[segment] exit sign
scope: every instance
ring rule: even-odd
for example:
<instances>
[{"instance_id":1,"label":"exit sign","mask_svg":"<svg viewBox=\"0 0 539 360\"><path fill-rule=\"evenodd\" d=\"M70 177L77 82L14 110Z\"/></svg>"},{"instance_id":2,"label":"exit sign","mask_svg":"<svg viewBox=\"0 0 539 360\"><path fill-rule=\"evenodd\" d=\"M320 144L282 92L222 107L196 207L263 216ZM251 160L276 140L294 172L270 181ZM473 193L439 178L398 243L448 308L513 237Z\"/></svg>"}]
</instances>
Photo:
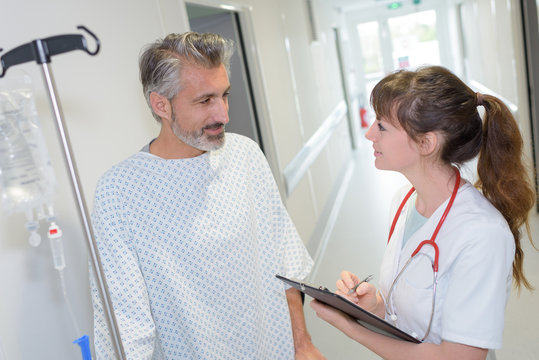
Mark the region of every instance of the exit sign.
<instances>
[{"instance_id":1,"label":"exit sign","mask_svg":"<svg viewBox=\"0 0 539 360\"><path fill-rule=\"evenodd\" d=\"M392 10L400 8L403 5L402 2L393 2L388 5L388 9Z\"/></svg>"},{"instance_id":2,"label":"exit sign","mask_svg":"<svg viewBox=\"0 0 539 360\"><path fill-rule=\"evenodd\" d=\"M388 9L392 10L400 8L403 6L403 2L401 1L394 1L388 4ZM421 2L421 0L412 0L412 3L415 5L419 5Z\"/></svg>"}]
</instances>

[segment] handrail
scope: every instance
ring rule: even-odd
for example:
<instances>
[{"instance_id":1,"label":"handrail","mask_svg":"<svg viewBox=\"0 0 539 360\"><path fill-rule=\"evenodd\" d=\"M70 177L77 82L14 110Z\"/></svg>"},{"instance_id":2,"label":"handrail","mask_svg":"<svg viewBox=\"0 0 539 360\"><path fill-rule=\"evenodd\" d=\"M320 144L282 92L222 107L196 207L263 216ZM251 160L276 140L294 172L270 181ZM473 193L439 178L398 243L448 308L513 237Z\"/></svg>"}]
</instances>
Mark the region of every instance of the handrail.
<instances>
[{"instance_id":1,"label":"handrail","mask_svg":"<svg viewBox=\"0 0 539 360\"><path fill-rule=\"evenodd\" d=\"M335 108L309 140L304 145L301 149L285 168L283 173L285 181L287 196L289 196L310 167L314 162L329 140L340 123L346 118L347 106L343 99Z\"/></svg>"},{"instance_id":2,"label":"handrail","mask_svg":"<svg viewBox=\"0 0 539 360\"><path fill-rule=\"evenodd\" d=\"M495 92L486 86L475 80L471 80L470 79L469 84L472 89L481 93L491 95L496 97L506 104L514 116L518 113L518 106L510 101L499 94Z\"/></svg>"}]
</instances>

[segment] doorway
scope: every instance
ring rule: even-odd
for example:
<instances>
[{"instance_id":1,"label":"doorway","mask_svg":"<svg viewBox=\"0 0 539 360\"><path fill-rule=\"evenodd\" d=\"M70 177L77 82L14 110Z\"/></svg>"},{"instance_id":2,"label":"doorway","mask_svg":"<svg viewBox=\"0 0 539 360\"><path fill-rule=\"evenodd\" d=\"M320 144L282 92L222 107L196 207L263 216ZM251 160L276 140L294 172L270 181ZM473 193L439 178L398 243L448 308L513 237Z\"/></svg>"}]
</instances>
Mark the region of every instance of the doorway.
<instances>
[{"instance_id":1,"label":"doorway","mask_svg":"<svg viewBox=\"0 0 539 360\"><path fill-rule=\"evenodd\" d=\"M398 69L413 69L422 65L440 65L442 57L439 43L443 35L438 33L437 12L434 8L413 8L408 11L393 11L389 9L383 9L370 18L366 17L356 23L355 30L359 41L360 61L360 73L363 74L364 93L368 100L372 89L385 75Z\"/></svg>"},{"instance_id":2,"label":"doorway","mask_svg":"<svg viewBox=\"0 0 539 360\"><path fill-rule=\"evenodd\" d=\"M253 91L244 49L245 49L239 18L239 14L235 11L189 3L186 3L186 7L189 23L191 30L202 33L207 32L219 34L224 37L233 40L236 46L235 51L231 59L230 70L230 75L231 91L229 97L229 115L230 121L226 127L228 132L237 133L248 137L257 142L261 149L264 150L253 93Z\"/></svg>"}]
</instances>

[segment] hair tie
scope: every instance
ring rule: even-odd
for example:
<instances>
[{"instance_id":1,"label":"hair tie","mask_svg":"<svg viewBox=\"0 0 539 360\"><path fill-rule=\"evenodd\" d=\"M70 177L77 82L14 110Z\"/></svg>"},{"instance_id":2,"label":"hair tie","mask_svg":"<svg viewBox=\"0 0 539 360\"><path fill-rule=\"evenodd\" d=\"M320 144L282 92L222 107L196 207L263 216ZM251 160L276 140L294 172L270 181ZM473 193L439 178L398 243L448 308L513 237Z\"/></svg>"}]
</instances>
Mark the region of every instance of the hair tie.
<instances>
[{"instance_id":1,"label":"hair tie","mask_svg":"<svg viewBox=\"0 0 539 360\"><path fill-rule=\"evenodd\" d=\"M484 106L483 101L484 99L482 94L478 92L476 94L476 106Z\"/></svg>"}]
</instances>

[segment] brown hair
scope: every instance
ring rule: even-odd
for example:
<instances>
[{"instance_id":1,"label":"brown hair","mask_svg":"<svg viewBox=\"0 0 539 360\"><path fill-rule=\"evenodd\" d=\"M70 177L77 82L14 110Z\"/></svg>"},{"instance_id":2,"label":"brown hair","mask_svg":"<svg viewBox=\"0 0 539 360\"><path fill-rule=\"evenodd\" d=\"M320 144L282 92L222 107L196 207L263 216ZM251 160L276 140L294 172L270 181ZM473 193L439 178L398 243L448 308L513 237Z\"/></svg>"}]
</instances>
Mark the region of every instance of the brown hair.
<instances>
[{"instance_id":1,"label":"brown hair","mask_svg":"<svg viewBox=\"0 0 539 360\"><path fill-rule=\"evenodd\" d=\"M513 276L518 290L522 284L529 289L533 289L523 273L523 252L520 244L521 236L520 227L525 224L530 242L533 244L528 220L529 212L536 200L536 194L523 159L523 141L517 124L509 109L503 102L494 96L477 94L449 70L439 66L427 66L414 71L401 70L388 75L375 86L371 94L371 103L377 116L389 119L394 115L401 126L414 141L418 141L421 135L428 132L437 131L445 138L438 156L442 162L459 166L479 155L477 169L479 177L475 185L483 194L502 214L508 223L514 238L516 249L513 265ZM485 107L484 123L477 109L478 104Z\"/></svg>"}]
</instances>

